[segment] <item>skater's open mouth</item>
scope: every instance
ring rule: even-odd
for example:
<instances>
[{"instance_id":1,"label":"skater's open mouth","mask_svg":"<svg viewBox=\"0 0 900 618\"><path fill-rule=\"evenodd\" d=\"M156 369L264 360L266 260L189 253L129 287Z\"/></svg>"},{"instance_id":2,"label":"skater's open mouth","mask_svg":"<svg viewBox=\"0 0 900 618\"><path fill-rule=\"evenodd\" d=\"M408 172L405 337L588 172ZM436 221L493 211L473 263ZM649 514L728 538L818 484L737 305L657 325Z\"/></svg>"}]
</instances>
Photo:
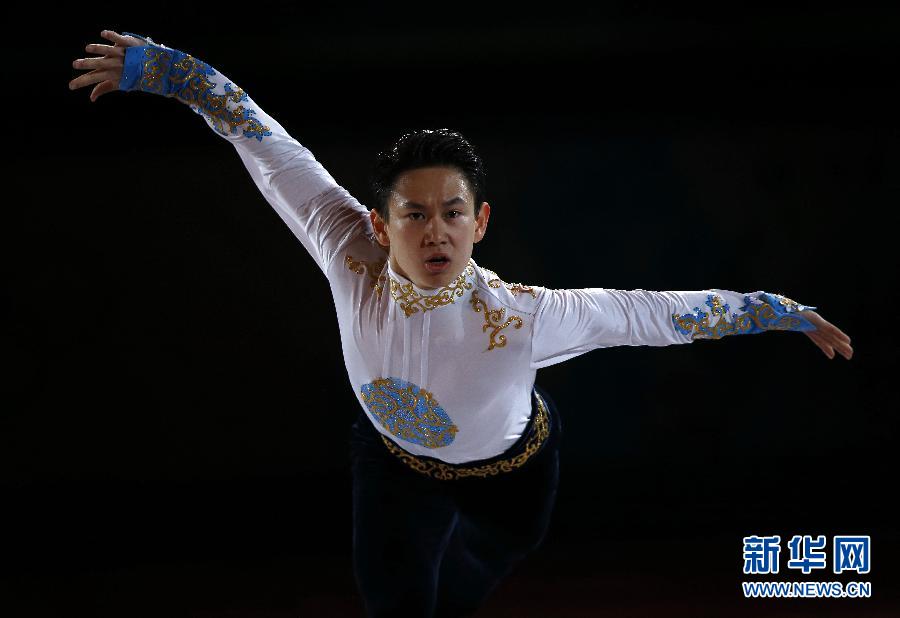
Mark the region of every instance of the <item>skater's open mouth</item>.
<instances>
[{"instance_id":1,"label":"skater's open mouth","mask_svg":"<svg viewBox=\"0 0 900 618\"><path fill-rule=\"evenodd\" d=\"M448 268L451 261L447 255L442 253L437 253L428 257L425 262L425 267L429 272L434 273L442 272Z\"/></svg>"}]
</instances>

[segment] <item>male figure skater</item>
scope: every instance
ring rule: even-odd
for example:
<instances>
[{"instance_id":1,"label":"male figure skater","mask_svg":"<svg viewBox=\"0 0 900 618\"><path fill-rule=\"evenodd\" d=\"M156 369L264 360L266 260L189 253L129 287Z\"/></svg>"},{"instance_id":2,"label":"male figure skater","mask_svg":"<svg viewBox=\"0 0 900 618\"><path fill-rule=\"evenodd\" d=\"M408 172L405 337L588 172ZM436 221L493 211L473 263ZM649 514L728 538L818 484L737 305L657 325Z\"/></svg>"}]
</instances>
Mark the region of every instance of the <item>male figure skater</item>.
<instances>
[{"instance_id":1,"label":"male figure skater","mask_svg":"<svg viewBox=\"0 0 900 618\"><path fill-rule=\"evenodd\" d=\"M71 81L72 89L94 84L91 100L113 90L149 92L177 99L201 114L212 129L233 144L257 187L311 255L328 280L334 300L348 376L361 407L351 433L353 484L353 566L368 616L471 616L505 575L544 539L557 492L560 416L550 397L535 385L536 370L599 348L620 345L667 345L775 330L803 331L832 359L836 350L849 359L853 353L846 335L809 308L777 294L708 290L689 292L622 291L598 288L559 290L507 282L471 259L473 244L484 238L491 210L483 195L484 171L480 160L464 137L446 129L405 134L377 160L374 187L377 201L370 212L342 188L301 144L239 88L203 61L142 36L105 31L101 34L114 45L87 45L98 57L75 60L73 67L91 70Z\"/></svg>"}]
</instances>

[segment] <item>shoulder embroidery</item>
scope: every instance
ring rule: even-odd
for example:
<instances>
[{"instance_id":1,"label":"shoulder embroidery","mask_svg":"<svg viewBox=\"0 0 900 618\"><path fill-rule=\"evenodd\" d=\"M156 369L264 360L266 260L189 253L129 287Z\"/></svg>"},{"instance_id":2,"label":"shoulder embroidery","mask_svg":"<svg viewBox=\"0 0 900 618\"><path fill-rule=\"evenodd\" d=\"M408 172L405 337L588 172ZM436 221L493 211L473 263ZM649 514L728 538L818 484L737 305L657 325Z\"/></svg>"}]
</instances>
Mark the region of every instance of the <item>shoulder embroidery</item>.
<instances>
[{"instance_id":1,"label":"shoulder embroidery","mask_svg":"<svg viewBox=\"0 0 900 618\"><path fill-rule=\"evenodd\" d=\"M372 288L380 298L382 292L384 287L384 281L388 278L384 275L380 275L387 260L381 260L373 262L369 262L361 260L354 260L350 254L345 257L345 263L348 269L358 274L368 274Z\"/></svg>"},{"instance_id":2,"label":"shoulder embroidery","mask_svg":"<svg viewBox=\"0 0 900 618\"><path fill-rule=\"evenodd\" d=\"M519 283L507 283L502 281L496 273L488 269L483 268L484 271L489 273L494 276L487 281L488 286L495 289L504 286L516 297L519 293L528 293L534 298L536 298L536 292L529 286Z\"/></svg>"},{"instance_id":3,"label":"shoulder embroidery","mask_svg":"<svg viewBox=\"0 0 900 618\"><path fill-rule=\"evenodd\" d=\"M496 347L504 347L507 342L506 336L500 332L514 322L516 330L523 326L523 321L521 317L517 316L511 316L504 321L505 312L505 308L490 310L485 301L478 296L477 290L473 290L470 302L475 312L483 312L485 317L485 323L482 328L483 332L492 329L489 335L489 345L486 351L490 351Z\"/></svg>"},{"instance_id":4,"label":"shoulder embroidery","mask_svg":"<svg viewBox=\"0 0 900 618\"><path fill-rule=\"evenodd\" d=\"M536 298L536 293L530 286L526 286L522 284L518 283L503 283L511 292L515 297L521 292L525 293L529 293L534 298Z\"/></svg>"}]
</instances>

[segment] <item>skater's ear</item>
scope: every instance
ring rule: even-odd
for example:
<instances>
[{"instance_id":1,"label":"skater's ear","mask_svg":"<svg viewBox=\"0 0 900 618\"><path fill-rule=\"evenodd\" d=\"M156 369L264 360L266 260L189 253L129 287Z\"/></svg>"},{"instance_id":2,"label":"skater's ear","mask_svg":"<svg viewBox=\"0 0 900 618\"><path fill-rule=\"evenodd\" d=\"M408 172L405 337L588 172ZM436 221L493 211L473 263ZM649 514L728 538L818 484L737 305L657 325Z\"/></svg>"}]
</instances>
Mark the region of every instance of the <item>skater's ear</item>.
<instances>
[{"instance_id":1,"label":"skater's ear","mask_svg":"<svg viewBox=\"0 0 900 618\"><path fill-rule=\"evenodd\" d=\"M476 243L483 239L486 232L488 222L490 215L490 205L486 202L482 203L475 221L475 229L473 242Z\"/></svg>"},{"instance_id":2,"label":"skater's ear","mask_svg":"<svg viewBox=\"0 0 900 618\"><path fill-rule=\"evenodd\" d=\"M387 230L387 224L378 213L376 209L373 208L370 212L370 218L374 232L375 237L382 246L386 247L390 247L390 239Z\"/></svg>"}]
</instances>

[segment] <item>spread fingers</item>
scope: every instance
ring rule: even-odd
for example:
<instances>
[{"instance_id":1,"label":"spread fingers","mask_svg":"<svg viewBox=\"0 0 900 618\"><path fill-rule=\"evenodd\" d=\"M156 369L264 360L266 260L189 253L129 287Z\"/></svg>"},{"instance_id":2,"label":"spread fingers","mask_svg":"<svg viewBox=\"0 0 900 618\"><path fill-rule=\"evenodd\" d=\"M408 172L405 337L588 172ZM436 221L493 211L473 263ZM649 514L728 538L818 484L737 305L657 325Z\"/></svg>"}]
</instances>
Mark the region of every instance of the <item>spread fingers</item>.
<instances>
[{"instance_id":1,"label":"spread fingers","mask_svg":"<svg viewBox=\"0 0 900 618\"><path fill-rule=\"evenodd\" d=\"M72 64L73 68L84 69L94 69L109 68L117 66L123 66L122 60L118 58L98 57L93 58L88 58L76 59Z\"/></svg>"},{"instance_id":2,"label":"spread fingers","mask_svg":"<svg viewBox=\"0 0 900 618\"><path fill-rule=\"evenodd\" d=\"M835 354L833 348L822 340L821 337L815 334L811 331L804 332L825 354L828 358L833 359Z\"/></svg>"},{"instance_id":3,"label":"spread fingers","mask_svg":"<svg viewBox=\"0 0 900 618\"><path fill-rule=\"evenodd\" d=\"M120 72L113 70L96 70L73 79L69 83L69 88L72 90L86 86L91 84L113 79L120 77Z\"/></svg>"},{"instance_id":4,"label":"spread fingers","mask_svg":"<svg viewBox=\"0 0 900 618\"><path fill-rule=\"evenodd\" d=\"M134 46L139 46L145 43L136 37L128 35L122 35L114 31L108 30L101 31L101 37L112 41L118 45L127 47Z\"/></svg>"},{"instance_id":5,"label":"spread fingers","mask_svg":"<svg viewBox=\"0 0 900 618\"><path fill-rule=\"evenodd\" d=\"M108 92L118 89L117 83L113 81L109 80L108 81L104 81L96 85L91 93L90 98L92 102L96 100L100 96Z\"/></svg>"},{"instance_id":6,"label":"spread fingers","mask_svg":"<svg viewBox=\"0 0 900 618\"><path fill-rule=\"evenodd\" d=\"M106 56L124 56L125 52L125 48L117 46L100 44L88 44L85 48L85 52L99 54Z\"/></svg>"}]
</instances>

